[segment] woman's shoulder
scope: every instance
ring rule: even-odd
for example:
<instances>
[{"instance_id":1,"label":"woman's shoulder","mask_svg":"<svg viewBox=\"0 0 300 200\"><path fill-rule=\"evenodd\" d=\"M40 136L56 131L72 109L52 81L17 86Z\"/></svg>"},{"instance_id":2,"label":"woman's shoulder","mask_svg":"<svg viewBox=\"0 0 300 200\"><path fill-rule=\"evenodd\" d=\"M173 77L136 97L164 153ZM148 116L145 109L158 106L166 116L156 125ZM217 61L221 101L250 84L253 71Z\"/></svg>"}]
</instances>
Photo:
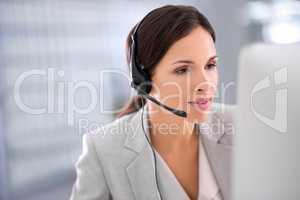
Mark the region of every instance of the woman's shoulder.
<instances>
[{"instance_id":1,"label":"woman's shoulder","mask_svg":"<svg viewBox=\"0 0 300 200\"><path fill-rule=\"evenodd\" d=\"M104 125L100 126L93 130L85 133L84 136L89 138L99 152L103 153L108 152L119 151L123 145L128 135L129 136L134 132L136 123L133 122L137 119L134 119L135 115L136 117L137 112L133 112L133 113L128 114L120 118L117 118L110 122Z\"/></svg>"}]
</instances>

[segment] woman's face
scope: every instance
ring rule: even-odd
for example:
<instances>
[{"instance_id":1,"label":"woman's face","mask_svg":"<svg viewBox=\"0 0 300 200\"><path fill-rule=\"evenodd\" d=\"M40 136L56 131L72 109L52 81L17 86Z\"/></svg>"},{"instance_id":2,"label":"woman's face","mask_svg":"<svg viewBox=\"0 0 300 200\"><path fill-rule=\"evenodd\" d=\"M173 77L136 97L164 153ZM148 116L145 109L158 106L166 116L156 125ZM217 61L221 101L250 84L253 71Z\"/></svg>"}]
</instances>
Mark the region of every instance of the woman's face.
<instances>
[{"instance_id":1,"label":"woman's face","mask_svg":"<svg viewBox=\"0 0 300 200\"><path fill-rule=\"evenodd\" d=\"M153 85L150 95L155 97L165 104L176 109L187 111L187 120L193 122L200 122L206 120L207 114L211 106L218 83L218 71L216 67L217 61L215 45L211 36L205 29L199 26L185 37L175 42L170 48L155 68L153 76L151 77Z\"/></svg>"}]
</instances>

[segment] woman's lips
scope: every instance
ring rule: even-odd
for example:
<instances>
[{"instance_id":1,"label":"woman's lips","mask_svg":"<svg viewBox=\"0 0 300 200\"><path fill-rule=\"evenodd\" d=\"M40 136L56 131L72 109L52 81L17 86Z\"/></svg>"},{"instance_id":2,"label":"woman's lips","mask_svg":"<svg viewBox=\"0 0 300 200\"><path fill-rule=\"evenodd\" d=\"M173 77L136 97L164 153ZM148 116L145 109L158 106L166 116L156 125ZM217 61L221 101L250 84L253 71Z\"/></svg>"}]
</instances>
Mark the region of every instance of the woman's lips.
<instances>
[{"instance_id":1,"label":"woman's lips","mask_svg":"<svg viewBox=\"0 0 300 200\"><path fill-rule=\"evenodd\" d=\"M209 109L210 106L212 101L212 97L209 97L205 98L198 98L194 101L188 102L197 108L202 110L206 110Z\"/></svg>"}]
</instances>

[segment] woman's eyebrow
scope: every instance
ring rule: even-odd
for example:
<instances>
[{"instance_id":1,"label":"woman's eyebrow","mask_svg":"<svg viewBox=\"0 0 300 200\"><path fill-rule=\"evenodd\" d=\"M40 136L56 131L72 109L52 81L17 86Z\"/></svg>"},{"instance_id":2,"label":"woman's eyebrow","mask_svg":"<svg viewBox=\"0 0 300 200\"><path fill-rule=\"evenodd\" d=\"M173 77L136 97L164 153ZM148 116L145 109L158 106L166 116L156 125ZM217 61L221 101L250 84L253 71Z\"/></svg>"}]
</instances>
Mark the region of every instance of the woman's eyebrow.
<instances>
[{"instance_id":1,"label":"woman's eyebrow","mask_svg":"<svg viewBox=\"0 0 300 200\"><path fill-rule=\"evenodd\" d=\"M207 62L207 64L212 60L216 59L217 61L219 57L216 55L211 57L210 57Z\"/></svg>"},{"instance_id":2,"label":"woman's eyebrow","mask_svg":"<svg viewBox=\"0 0 300 200\"><path fill-rule=\"evenodd\" d=\"M209 61L213 59L217 59L220 58L216 55L215 55L211 57L207 60Z\"/></svg>"},{"instance_id":3,"label":"woman's eyebrow","mask_svg":"<svg viewBox=\"0 0 300 200\"><path fill-rule=\"evenodd\" d=\"M179 60L177 61L171 64L174 64L172 65L180 63L190 64L194 64L195 63L191 60Z\"/></svg>"},{"instance_id":4,"label":"woman's eyebrow","mask_svg":"<svg viewBox=\"0 0 300 200\"><path fill-rule=\"evenodd\" d=\"M180 63L190 64L194 64L195 63L191 60L179 60L177 61L171 64L174 64L172 65ZM216 55L213 56L208 59L208 63L210 60L217 59L218 59L218 56Z\"/></svg>"}]
</instances>

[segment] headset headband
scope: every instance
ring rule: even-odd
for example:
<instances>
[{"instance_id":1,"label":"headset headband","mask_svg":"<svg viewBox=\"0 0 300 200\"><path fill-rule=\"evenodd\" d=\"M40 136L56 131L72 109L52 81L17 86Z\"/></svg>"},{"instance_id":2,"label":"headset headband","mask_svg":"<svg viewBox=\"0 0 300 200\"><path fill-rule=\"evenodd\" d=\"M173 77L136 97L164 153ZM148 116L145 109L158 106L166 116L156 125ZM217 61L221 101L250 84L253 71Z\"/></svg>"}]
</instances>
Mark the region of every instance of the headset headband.
<instances>
[{"instance_id":1,"label":"headset headband","mask_svg":"<svg viewBox=\"0 0 300 200\"><path fill-rule=\"evenodd\" d=\"M145 66L137 62L138 58L137 57L137 40L138 38L137 33L139 29L139 28L145 19L152 11L151 11L137 24L131 36L131 49L130 68L132 81L131 82L131 87L135 88L140 95L143 94L148 94L151 90L151 81L150 76L145 70Z\"/></svg>"}]
</instances>

